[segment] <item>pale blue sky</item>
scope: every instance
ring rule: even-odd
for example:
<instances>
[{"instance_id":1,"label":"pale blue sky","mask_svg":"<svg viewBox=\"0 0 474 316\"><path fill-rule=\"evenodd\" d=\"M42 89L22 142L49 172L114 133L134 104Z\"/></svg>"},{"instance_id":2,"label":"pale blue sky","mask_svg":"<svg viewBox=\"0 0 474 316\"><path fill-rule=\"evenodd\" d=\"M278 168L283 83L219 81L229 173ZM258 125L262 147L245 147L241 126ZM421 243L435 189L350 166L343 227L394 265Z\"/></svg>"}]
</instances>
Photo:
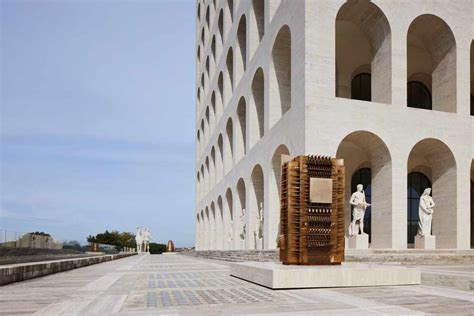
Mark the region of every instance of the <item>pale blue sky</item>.
<instances>
[{"instance_id":1,"label":"pale blue sky","mask_svg":"<svg viewBox=\"0 0 474 316\"><path fill-rule=\"evenodd\" d=\"M194 155L195 1L157 0L102 1L70 0L43 1L1 0L1 190L0 228L22 232L34 230L48 231L60 239L84 239L88 235L111 229L134 231L137 225L149 226L155 242L165 242L172 238L177 246L194 246Z\"/></svg>"}]
</instances>

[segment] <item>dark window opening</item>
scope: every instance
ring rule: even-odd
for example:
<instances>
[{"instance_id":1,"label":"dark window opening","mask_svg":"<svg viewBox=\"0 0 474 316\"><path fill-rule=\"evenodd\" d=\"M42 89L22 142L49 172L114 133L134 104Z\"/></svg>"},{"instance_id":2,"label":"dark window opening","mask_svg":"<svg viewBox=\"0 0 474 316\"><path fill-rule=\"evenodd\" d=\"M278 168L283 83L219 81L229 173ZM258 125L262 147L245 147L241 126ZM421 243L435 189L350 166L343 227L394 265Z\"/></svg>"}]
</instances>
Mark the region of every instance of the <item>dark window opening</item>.
<instances>
[{"instance_id":1,"label":"dark window opening","mask_svg":"<svg viewBox=\"0 0 474 316\"><path fill-rule=\"evenodd\" d=\"M353 78L351 84L351 99L361 100L366 101L371 101L371 74L367 73L360 73Z\"/></svg>"},{"instance_id":2,"label":"dark window opening","mask_svg":"<svg viewBox=\"0 0 474 316\"><path fill-rule=\"evenodd\" d=\"M408 83L407 96L407 103L408 107L418 108L423 109L432 110L432 99L431 94L429 90L423 83L416 81L412 81Z\"/></svg>"}]
</instances>

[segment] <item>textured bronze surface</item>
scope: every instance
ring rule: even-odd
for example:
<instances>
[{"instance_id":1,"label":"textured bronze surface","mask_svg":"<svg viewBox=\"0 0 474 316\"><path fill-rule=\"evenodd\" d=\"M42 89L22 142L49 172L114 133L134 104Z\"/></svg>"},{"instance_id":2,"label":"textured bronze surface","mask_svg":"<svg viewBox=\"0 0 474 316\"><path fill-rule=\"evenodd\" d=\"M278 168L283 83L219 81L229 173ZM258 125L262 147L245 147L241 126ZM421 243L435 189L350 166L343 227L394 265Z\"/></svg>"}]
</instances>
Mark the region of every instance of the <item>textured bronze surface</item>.
<instances>
[{"instance_id":1,"label":"textured bronze surface","mask_svg":"<svg viewBox=\"0 0 474 316\"><path fill-rule=\"evenodd\" d=\"M316 156L298 156L282 165L281 188L281 209L279 242L280 252L280 260L285 264L311 265L326 264L340 264L344 259L344 167L342 161L328 157ZM325 202L315 202L310 197L310 188L312 194L318 196L326 196L329 191L332 195L332 202L326 198L321 199ZM332 180L332 193L327 187L328 180Z\"/></svg>"},{"instance_id":2,"label":"textured bronze surface","mask_svg":"<svg viewBox=\"0 0 474 316\"><path fill-rule=\"evenodd\" d=\"M167 243L166 252L174 252L175 250L174 244L172 240L169 240Z\"/></svg>"}]
</instances>

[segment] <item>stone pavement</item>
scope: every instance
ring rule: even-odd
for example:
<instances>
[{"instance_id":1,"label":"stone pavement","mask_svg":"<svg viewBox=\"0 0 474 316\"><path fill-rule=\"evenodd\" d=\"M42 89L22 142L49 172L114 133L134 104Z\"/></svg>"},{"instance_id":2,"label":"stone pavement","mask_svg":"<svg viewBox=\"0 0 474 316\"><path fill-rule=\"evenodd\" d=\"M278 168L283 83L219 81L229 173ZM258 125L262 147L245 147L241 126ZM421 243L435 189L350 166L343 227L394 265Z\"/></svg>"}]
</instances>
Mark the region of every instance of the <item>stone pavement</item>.
<instances>
[{"instance_id":1,"label":"stone pavement","mask_svg":"<svg viewBox=\"0 0 474 316\"><path fill-rule=\"evenodd\" d=\"M139 255L5 286L0 287L0 314L75 315L99 315L116 314L131 315L154 314L190 314L194 315L239 314L256 314L261 313L287 315L327 314L340 315L421 314L425 313L456 314L472 315L474 308L474 292L422 285L414 286L290 290L275 291L229 276L228 263L221 261L194 258L180 255L169 256L159 255Z\"/></svg>"}]
</instances>

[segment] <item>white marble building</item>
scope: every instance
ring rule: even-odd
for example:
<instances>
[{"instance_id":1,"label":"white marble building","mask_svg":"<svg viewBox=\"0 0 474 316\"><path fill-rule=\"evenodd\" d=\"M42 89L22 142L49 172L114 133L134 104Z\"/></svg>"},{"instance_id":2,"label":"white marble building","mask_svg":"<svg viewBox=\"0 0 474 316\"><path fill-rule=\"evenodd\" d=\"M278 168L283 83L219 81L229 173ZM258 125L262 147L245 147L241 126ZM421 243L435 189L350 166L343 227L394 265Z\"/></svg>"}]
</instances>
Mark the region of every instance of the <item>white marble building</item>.
<instances>
[{"instance_id":1,"label":"white marble building","mask_svg":"<svg viewBox=\"0 0 474 316\"><path fill-rule=\"evenodd\" d=\"M472 244L472 184L474 173L472 97L474 93L473 72L474 5L470 0L449 1L413 0L353 0L198 0L196 26L196 223L196 249L276 249L279 220L279 184L281 155L323 154L345 159L348 198L356 183L363 183L372 206L366 215L366 226L371 236L371 248L405 249L411 247L415 236L420 191L429 186L436 204L432 232L437 238L437 248L468 249ZM259 205L263 206L263 241L257 238ZM240 239L245 223L246 239ZM348 205L346 223L350 221L350 210Z\"/></svg>"}]
</instances>

